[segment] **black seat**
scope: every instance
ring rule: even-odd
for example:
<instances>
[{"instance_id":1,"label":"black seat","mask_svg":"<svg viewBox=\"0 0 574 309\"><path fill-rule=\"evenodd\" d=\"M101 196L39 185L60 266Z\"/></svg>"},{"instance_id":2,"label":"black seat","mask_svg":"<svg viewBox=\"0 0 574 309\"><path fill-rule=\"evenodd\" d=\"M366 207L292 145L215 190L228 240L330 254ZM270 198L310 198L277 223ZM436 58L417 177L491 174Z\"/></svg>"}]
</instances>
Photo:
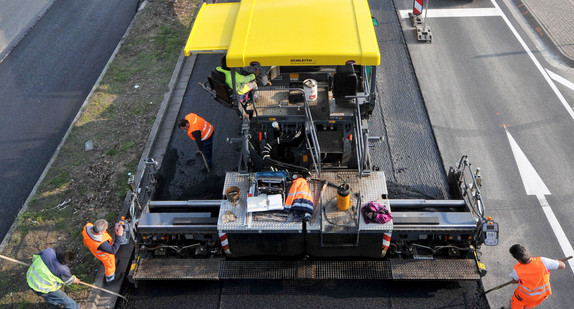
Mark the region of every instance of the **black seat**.
<instances>
[{"instance_id":1,"label":"black seat","mask_svg":"<svg viewBox=\"0 0 574 309\"><path fill-rule=\"evenodd\" d=\"M345 98L345 96L356 96L359 87L357 74L356 74L352 65L338 66L336 72L333 79L333 95L335 99L335 103L340 106L345 107L352 107L355 103L355 99L351 98Z\"/></svg>"},{"instance_id":2,"label":"black seat","mask_svg":"<svg viewBox=\"0 0 574 309\"><path fill-rule=\"evenodd\" d=\"M215 100L227 107L233 107L233 101L231 97L232 93L231 89L225 82L225 75L221 72L214 70L208 78L209 85L216 95ZM221 80L221 74L224 77Z\"/></svg>"}]
</instances>

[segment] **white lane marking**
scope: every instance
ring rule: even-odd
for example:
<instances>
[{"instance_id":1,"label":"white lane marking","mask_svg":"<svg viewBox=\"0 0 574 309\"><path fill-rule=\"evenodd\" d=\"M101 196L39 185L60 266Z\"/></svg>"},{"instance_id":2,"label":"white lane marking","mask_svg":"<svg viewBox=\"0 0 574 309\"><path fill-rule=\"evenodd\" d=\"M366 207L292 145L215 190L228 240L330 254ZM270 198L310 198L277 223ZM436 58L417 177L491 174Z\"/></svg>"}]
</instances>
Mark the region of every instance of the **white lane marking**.
<instances>
[{"instance_id":1,"label":"white lane marking","mask_svg":"<svg viewBox=\"0 0 574 309\"><path fill-rule=\"evenodd\" d=\"M550 192L534 168L516 142L506 129L506 133L509 140L512 151L514 155L515 160L518 166L519 172L523 182L527 195L534 195L538 196L541 195L550 195Z\"/></svg>"},{"instance_id":2,"label":"white lane marking","mask_svg":"<svg viewBox=\"0 0 574 309\"><path fill-rule=\"evenodd\" d=\"M572 90L574 90L574 83L573 83L566 79L547 69L546 70L546 71L553 80L563 85Z\"/></svg>"},{"instance_id":3,"label":"white lane marking","mask_svg":"<svg viewBox=\"0 0 574 309\"><path fill-rule=\"evenodd\" d=\"M537 195L537 197L547 218L551 226L554 233L557 238L561 248L565 255L565 257L572 256L574 255L574 250L567 237L550 206L544 196L545 195ZM571 270L574 274L574 262L571 258L568 262Z\"/></svg>"},{"instance_id":4,"label":"white lane marking","mask_svg":"<svg viewBox=\"0 0 574 309\"><path fill-rule=\"evenodd\" d=\"M566 109L573 120L574 118L574 112L554 83L551 79L549 75L542 66L528 47L525 42L520 36L509 20L504 14L498 5L495 0L491 0L496 9L500 11L500 15L503 19L511 31L515 36L521 45L543 76L562 104Z\"/></svg>"},{"instance_id":5,"label":"white lane marking","mask_svg":"<svg viewBox=\"0 0 574 309\"><path fill-rule=\"evenodd\" d=\"M473 17L496 16L500 16L502 12L494 8L470 8L468 9L429 9L428 12L423 11L423 17L426 13L426 18L457 17ZM408 19L409 15L408 14L414 12L411 8L410 10L399 10L399 15L401 19Z\"/></svg>"},{"instance_id":6,"label":"white lane marking","mask_svg":"<svg viewBox=\"0 0 574 309\"><path fill-rule=\"evenodd\" d=\"M506 133L510 143L512 151L520 173L527 195L535 195L537 198L548 221L558 241L560 246L566 257L569 256L574 255L574 250L564 231L561 226L548 202L545 198L545 195L551 195L548 189L519 146L505 127ZM574 274L574 261L569 259L570 268Z\"/></svg>"}]
</instances>

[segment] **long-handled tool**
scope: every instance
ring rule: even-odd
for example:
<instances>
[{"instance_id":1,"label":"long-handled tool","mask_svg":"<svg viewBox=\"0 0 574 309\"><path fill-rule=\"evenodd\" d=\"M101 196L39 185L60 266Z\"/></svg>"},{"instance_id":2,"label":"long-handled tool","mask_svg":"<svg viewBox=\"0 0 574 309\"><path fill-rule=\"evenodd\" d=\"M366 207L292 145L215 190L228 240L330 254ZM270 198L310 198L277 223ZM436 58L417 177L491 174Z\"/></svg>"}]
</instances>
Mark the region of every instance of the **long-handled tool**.
<instances>
[{"instance_id":1,"label":"long-handled tool","mask_svg":"<svg viewBox=\"0 0 574 309\"><path fill-rule=\"evenodd\" d=\"M200 154L206 167L208 173L210 173L210 169L208 165L204 154L203 151L199 151Z\"/></svg>"},{"instance_id":2,"label":"long-handled tool","mask_svg":"<svg viewBox=\"0 0 574 309\"><path fill-rule=\"evenodd\" d=\"M508 285L512 284L514 281L515 280L511 280L507 282L495 287L488 290L483 293L486 294L492 291L497 290ZM570 256L565 258L560 260L560 261L564 262L568 260L573 258L573 256Z\"/></svg>"},{"instance_id":3,"label":"long-handled tool","mask_svg":"<svg viewBox=\"0 0 574 309\"><path fill-rule=\"evenodd\" d=\"M125 300L128 301L128 299L122 295L106 289L90 284L80 281L78 283L83 285L88 286L92 288L97 289L116 296L120 297ZM30 264L13 259L3 255L0 255L0 258L16 263L26 266L30 266Z\"/></svg>"},{"instance_id":4,"label":"long-handled tool","mask_svg":"<svg viewBox=\"0 0 574 309\"><path fill-rule=\"evenodd\" d=\"M105 292L119 297L123 299L127 302L129 300L124 296L122 295L106 289L90 284L80 281L78 283L95 289L100 290Z\"/></svg>"}]
</instances>

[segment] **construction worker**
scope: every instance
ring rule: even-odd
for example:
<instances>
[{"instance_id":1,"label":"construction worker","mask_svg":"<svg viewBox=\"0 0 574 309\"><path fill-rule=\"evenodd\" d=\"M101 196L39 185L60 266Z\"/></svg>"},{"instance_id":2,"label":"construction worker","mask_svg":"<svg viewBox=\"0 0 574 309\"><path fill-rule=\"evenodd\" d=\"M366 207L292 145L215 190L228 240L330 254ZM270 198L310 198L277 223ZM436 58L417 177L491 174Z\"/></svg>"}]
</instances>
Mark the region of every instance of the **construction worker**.
<instances>
[{"instance_id":1,"label":"construction worker","mask_svg":"<svg viewBox=\"0 0 574 309\"><path fill-rule=\"evenodd\" d=\"M212 153L213 137L214 127L208 122L194 113L189 113L191 114L186 115L184 119L179 120L178 127L186 132L191 139L195 141L197 145L199 150L204 156L207 164L209 168L212 168Z\"/></svg>"},{"instance_id":2,"label":"construction worker","mask_svg":"<svg viewBox=\"0 0 574 309\"><path fill-rule=\"evenodd\" d=\"M240 101L245 101L246 94L253 89L257 89L258 88L256 79L256 75L260 75L260 70L255 68L255 74L243 75L235 71L235 80L237 93L240 97ZM230 69L227 65L226 60L225 56L221 58L221 65L215 69L225 75L225 81L228 86L233 90L232 84L231 73Z\"/></svg>"},{"instance_id":3,"label":"construction worker","mask_svg":"<svg viewBox=\"0 0 574 309\"><path fill-rule=\"evenodd\" d=\"M75 309L80 308L79 305L60 289L64 285L69 285L81 282L71 272L67 264L74 260L75 254L69 251L64 252L58 249L48 248L33 256L33 262L27 272L27 282L30 288L38 295L44 298L48 303L57 308L61 305L68 309Z\"/></svg>"},{"instance_id":4,"label":"construction worker","mask_svg":"<svg viewBox=\"0 0 574 309\"><path fill-rule=\"evenodd\" d=\"M104 219L99 219L93 224L89 222L85 225L82 232L84 245L89 249L96 258L102 261L105 271L105 282L108 284L113 283L120 280L120 276L115 276L116 266L116 262L115 255L118 251L120 247L120 237L123 236L123 225L116 225L115 232L116 237L112 240L110 234L106 231L108 227L108 222Z\"/></svg>"},{"instance_id":5,"label":"construction worker","mask_svg":"<svg viewBox=\"0 0 574 309\"><path fill-rule=\"evenodd\" d=\"M309 221L312 217L314 209L313 198L311 194L307 180L303 177L299 175L293 175L294 179L290 188L287 198L286 198L284 210L287 212L291 212L294 220L299 221Z\"/></svg>"},{"instance_id":6,"label":"construction worker","mask_svg":"<svg viewBox=\"0 0 574 309\"><path fill-rule=\"evenodd\" d=\"M566 267L564 262L544 257L531 257L526 249L518 243L510 247L509 251L518 262L514 267L514 269L510 275L513 280L513 282L519 284L512 296L511 305L511 309L533 308L538 305L552 294L550 282L550 274L549 270L554 269L563 269Z\"/></svg>"}]
</instances>

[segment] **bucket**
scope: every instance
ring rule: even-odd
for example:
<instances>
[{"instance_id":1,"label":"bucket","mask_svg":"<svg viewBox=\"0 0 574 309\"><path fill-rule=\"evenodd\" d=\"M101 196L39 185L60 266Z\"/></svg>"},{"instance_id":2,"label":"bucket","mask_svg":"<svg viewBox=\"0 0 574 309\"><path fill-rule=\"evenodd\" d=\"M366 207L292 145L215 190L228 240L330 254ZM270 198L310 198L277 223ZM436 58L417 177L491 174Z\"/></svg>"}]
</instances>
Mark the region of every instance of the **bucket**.
<instances>
[{"instance_id":1,"label":"bucket","mask_svg":"<svg viewBox=\"0 0 574 309\"><path fill-rule=\"evenodd\" d=\"M317 99L317 84L316 80L312 79L305 79L303 83L305 96L307 99L307 101L313 101Z\"/></svg>"},{"instance_id":2,"label":"bucket","mask_svg":"<svg viewBox=\"0 0 574 309\"><path fill-rule=\"evenodd\" d=\"M233 204L233 206L236 206L240 199L240 189L236 186L229 186L225 191L225 195L227 199L227 200Z\"/></svg>"},{"instance_id":3,"label":"bucket","mask_svg":"<svg viewBox=\"0 0 574 309\"><path fill-rule=\"evenodd\" d=\"M337 208L341 211L346 211L350 206L350 186L347 184L342 184L337 190Z\"/></svg>"}]
</instances>

